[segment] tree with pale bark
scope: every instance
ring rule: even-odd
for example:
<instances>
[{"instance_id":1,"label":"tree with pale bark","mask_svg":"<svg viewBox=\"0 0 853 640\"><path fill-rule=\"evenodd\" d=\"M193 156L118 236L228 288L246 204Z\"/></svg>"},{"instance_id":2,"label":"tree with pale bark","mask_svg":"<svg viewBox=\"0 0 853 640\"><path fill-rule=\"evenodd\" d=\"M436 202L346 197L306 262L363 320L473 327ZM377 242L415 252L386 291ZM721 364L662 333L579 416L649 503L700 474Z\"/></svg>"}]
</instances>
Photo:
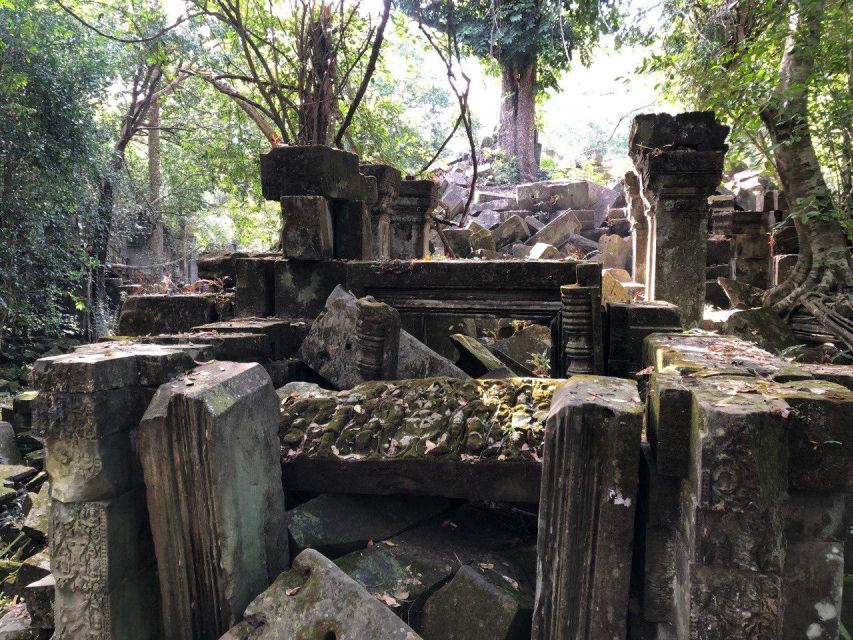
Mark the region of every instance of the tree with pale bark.
<instances>
[{"instance_id":1,"label":"tree with pale bark","mask_svg":"<svg viewBox=\"0 0 853 640\"><path fill-rule=\"evenodd\" d=\"M401 0L401 8L414 19L440 30L453 32L465 50L497 67L501 78L502 93L498 137L498 148L506 158L515 164L522 179L530 180L537 178L538 166L536 150L536 101L543 90L558 88L561 77L575 59L586 65L601 35L616 32L622 20L613 0Z\"/></svg>"}]
</instances>

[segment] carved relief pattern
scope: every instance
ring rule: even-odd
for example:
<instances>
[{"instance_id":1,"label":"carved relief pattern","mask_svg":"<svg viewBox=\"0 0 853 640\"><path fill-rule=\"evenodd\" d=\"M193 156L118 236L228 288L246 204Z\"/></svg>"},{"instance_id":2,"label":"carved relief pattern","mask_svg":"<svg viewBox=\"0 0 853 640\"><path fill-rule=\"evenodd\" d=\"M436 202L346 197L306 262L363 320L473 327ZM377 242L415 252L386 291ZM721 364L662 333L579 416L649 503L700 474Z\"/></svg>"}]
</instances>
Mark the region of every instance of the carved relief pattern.
<instances>
[{"instance_id":1,"label":"carved relief pattern","mask_svg":"<svg viewBox=\"0 0 853 640\"><path fill-rule=\"evenodd\" d=\"M592 307L591 292L589 288L570 285L561 287L562 315L562 333L561 340L565 353L564 366L566 375L593 373L593 352Z\"/></svg>"},{"instance_id":2,"label":"carved relief pattern","mask_svg":"<svg viewBox=\"0 0 853 640\"><path fill-rule=\"evenodd\" d=\"M105 592L108 586L107 541L107 516L104 506L99 503L81 503L63 506L59 514L55 502L51 509L50 547L51 567L58 588L86 592Z\"/></svg>"}]
</instances>

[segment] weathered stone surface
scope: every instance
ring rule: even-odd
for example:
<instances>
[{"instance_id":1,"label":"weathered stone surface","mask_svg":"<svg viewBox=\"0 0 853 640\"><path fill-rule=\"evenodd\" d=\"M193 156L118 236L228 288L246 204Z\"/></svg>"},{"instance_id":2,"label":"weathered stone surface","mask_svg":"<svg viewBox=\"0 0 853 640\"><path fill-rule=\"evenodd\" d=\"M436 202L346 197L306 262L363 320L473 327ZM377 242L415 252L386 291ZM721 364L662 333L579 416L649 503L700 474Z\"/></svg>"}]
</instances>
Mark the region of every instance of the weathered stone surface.
<instances>
[{"instance_id":1,"label":"weathered stone surface","mask_svg":"<svg viewBox=\"0 0 853 640\"><path fill-rule=\"evenodd\" d=\"M532 246L538 243L545 243L559 246L567 242L570 237L577 234L581 229L581 225L574 213L571 211L564 211L552 220L528 239L525 244Z\"/></svg>"},{"instance_id":2,"label":"weathered stone surface","mask_svg":"<svg viewBox=\"0 0 853 640\"><path fill-rule=\"evenodd\" d=\"M645 338L643 346L643 359L645 364L653 366L659 372L666 368L681 375L704 372L711 375L733 375L758 376L781 382L796 380L811 379L811 374L804 367L789 363L751 344L730 336L695 335L673 333L667 335L653 334Z\"/></svg>"},{"instance_id":3,"label":"weathered stone surface","mask_svg":"<svg viewBox=\"0 0 853 640\"><path fill-rule=\"evenodd\" d=\"M303 195L305 196L286 196L281 198L283 223L282 234L282 250L287 258L299 260L320 260L335 257L335 234L329 202L325 197Z\"/></svg>"},{"instance_id":4,"label":"weathered stone surface","mask_svg":"<svg viewBox=\"0 0 853 640\"><path fill-rule=\"evenodd\" d=\"M139 426L139 448L145 476L146 492L159 571L165 626L173 638L217 637L240 619L245 607L287 564L287 544L277 434L277 397L267 373L257 364L217 363L202 366L159 389Z\"/></svg>"},{"instance_id":5,"label":"weathered stone surface","mask_svg":"<svg viewBox=\"0 0 853 640\"><path fill-rule=\"evenodd\" d=\"M255 599L246 609L245 620L228 631L220 640L279 640L285 638L315 638L343 640L419 640L420 636L355 581L317 551L308 549L296 557L292 569L281 574L270 587Z\"/></svg>"},{"instance_id":6,"label":"weathered stone surface","mask_svg":"<svg viewBox=\"0 0 853 640\"><path fill-rule=\"evenodd\" d=\"M268 340L270 347L270 356L274 359L279 360L291 357L297 353L299 346L307 333L310 325L307 321L288 319L258 318L241 318L236 320L220 322L194 327L193 331L204 332L212 331L222 334L240 333L263 334ZM230 358L217 358L225 361Z\"/></svg>"},{"instance_id":7,"label":"weathered stone surface","mask_svg":"<svg viewBox=\"0 0 853 640\"><path fill-rule=\"evenodd\" d=\"M190 345L201 350L206 357L197 357L196 361L205 361L213 359L226 361L255 362L265 363L270 360L272 356L271 345L267 337L262 333L254 333L249 330L241 332L236 331L220 332L215 329L181 334L164 334L137 339L143 343L179 346ZM208 326L216 325L221 323L212 323Z\"/></svg>"},{"instance_id":8,"label":"weathered stone surface","mask_svg":"<svg viewBox=\"0 0 853 640\"><path fill-rule=\"evenodd\" d=\"M377 203L379 199L378 184L377 178L374 176L365 175L362 173L361 178L362 192L362 196L361 200L367 205L373 205Z\"/></svg>"},{"instance_id":9,"label":"weathered stone surface","mask_svg":"<svg viewBox=\"0 0 853 640\"><path fill-rule=\"evenodd\" d=\"M394 611L401 617L409 621L415 629L421 628L421 614L425 601L440 586L447 582L459 568L474 561L488 553L525 540L528 535L527 529L519 516L506 512L467 504L452 512L438 516L423 524L390 539L338 559L337 565L375 596L398 603Z\"/></svg>"},{"instance_id":10,"label":"weathered stone surface","mask_svg":"<svg viewBox=\"0 0 853 640\"><path fill-rule=\"evenodd\" d=\"M384 496L366 496L339 494L323 494L287 512L291 556L295 555L308 548L314 549L331 559L366 547L369 542L387 539L429 518L449 509L450 503L447 499L438 497Z\"/></svg>"},{"instance_id":11,"label":"weathered stone surface","mask_svg":"<svg viewBox=\"0 0 853 640\"><path fill-rule=\"evenodd\" d=\"M32 505L22 525L22 529L29 537L40 542L46 542L49 526L50 496L50 489L47 483L42 486L37 494L30 494L32 501Z\"/></svg>"},{"instance_id":12,"label":"weathered stone surface","mask_svg":"<svg viewBox=\"0 0 853 640\"><path fill-rule=\"evenodd\" d=\"M448 185L441 195L439 201L445 212L445 216L449 219L454 218L463 211L468 198L468 194L467 190L457 186L452 185Z\"/></svg>"},{"instance_id":13,"label":"weathered stone surface","mask_svg":"<svg viewBox=\"0 0 853 640\"><path fill-rule=\"evenodd\" d=\"M122 304L117 330L118 335L135 336L164 333L176 333L187 331L194 326L217 320L216 297L211 294L187 294L165 295L158 294L154 295L136 295L127 297Z\"/></svg>"},{"instance_id":14,"label":"weathered stone surface","mask_svg":"<svg viewBox=\"0 0 853 640\"><path fill-rule=\"evenodd\" d=\"M236 289L235 308L235 314L239 317L266 317L274 314L274 261L281 258L279 254L274 256L249 256L235 260Z\"/></svg>"},{"instance_id":15,"label":"weathered stone surface","mask_svg":"<svg viewBox=\"0 0 853 640\"><path fill-rule=\"evenodd\" d=\"M307 146L286 146L276 147L260 156L262 188L264 199L278 201L285 196L306 196L311 195L346 200L361 200L363 195L357 155L329 147L318 145Z\"/></svg>"},{"instance_id":16,"label":"weathered stone surface","mask_svg":"<svg viewBox=\"0 0 853 640\"><path fill-rule=\"evenodd\" d=\"M745 283L718 276L717 281L729 299L731 308L736 308L747 309L761 306L764 290Z\"/></svg>"},{"instance_id":17,"label":"weathered stone surface","mask_svg":"<svg viewBox=\"0 0 853 640\"><path fill-rule=\"evenodd\" d=\"M476 221L471 221L468 228L471 230L470 240L471 246L473 251L483 250L490 251L495 251L495 240L489 230L481 226Z\"/></svg>"},{"instance_id":18,"label":"weathered stone surface","mask_svg":"<svg viewBox=\"0 0 853 640\"><path fill-rule=\"evenodd\" d=\"M51 497L64 502L84 502L108 499L122 494L141 482L141 468L135 448L135 432L119 432L105 437L96 439L70 438L46 438L46 454L45 468L50 476Z\"/></svg>"},{"instance_id":19,"label":"weathered stone surface","mask_svg":"<svg viewBox=\"0 0 853 640\"><path fill-rule=\"evenodd\" d=\"M396 198L399 193L401 178L401 172L392 166L381 164L362 164L359 169L362 174L375 177L377 181L377 188L379 200L392 200Z\"/></svg>"},{"instance_id":20,"label":"weathered stone surface","mask_svg":"<svg viewBox=\"0 0 853 640\"><path fill-rule=\"evenodd\" d=\"M611 270L605 269L602 274L602 290L601 295L602 301L602 305L605 306L610 303L630 303L632 300L632 291L628 288L610 272Z\"/></svg>"},{"instance_id":21,"label":"weathered stone surface","mask_svg":"<svg viewBox=\"0 0 853 640\"><path fill-rule=\"evenodd\" d=\"M512 215L491 232L494 238L495 246L499 248L512 243L523 241L530 235L530 230L524 220L519 215Z\"/></svg>"},{"instance_id":22,"label":"weathered stone surface","mask_svg":"<svg viewBox=\"0 0 853 640\"><path fill-rule=\"evenodd\" d=\"M514 333L510 337L496 340L491 346L494 350L505 354L514 361L537 373L550 362L552 345L550 329L542 325L532 324Z\"/></svg>"},{"instance_id":23,"label":"weathered stone surface","mask_svg":"<svg viewBox=\"0 0 853 640\"><path fill-rule=\"evenodd\" d=\"M473 250L471 240L472 228L448 228L443 231L446 240L455 257L460 258L469 258Z\"/></svg>"},{"instance_id":24,"label":"weathered stone surface","mask_svg":"<svg viewBox=\"0 0 853 640\"><path fill-rule=\"evenodd\" d=\"M519 592L517 581L496 573L493 568L482 568L483 563L461 567L450 582L431 596L424 607L423 618L420 631L425 640L529 640L530 628L533 601L531 595ZM514 586L507 580L513 580Z\"/></svg>"},{"instance_id":25,"label":"weathered stone surface","mask_svg":"<svg viewBox=\"0 0 853 640\"><path fill-rule=\"evenodd\" d=\"M15 437L15 432L11 424L7 422L0 422L0 464L15 465L23 464L23 458L17 444Z\"/></svg>"},{"instance_id":26,"label":"weathered stone surface","mask_svg":"<svg viewBox=\"0 0 853 640\"><path fill-rule=\"evenodd\" d=\"M538 242L530 247L526 257L532 260L558 260L564 258L563 254L555 247L549 243Z\"/></svg>"},{"instance_id":27,"label":"weathered stone surface","mask_svg":"<svg viewBox=\"0 0 853 640\"><path fill-rule=\"evenodd\" d=\"M586 209L590 203L589 183L585 181L572 182L558 181L544 181L532 183L520 184L516 186L516 197L519 207L527 209L535 208L548 211L555 209Z\"/></svg>"},{"instance_id":28,"label":"weathered stone surface","mask_svg":"<svg viewBox=\"0 0 853 640\"><path fill-rule=\"evenodd\" d=\"M346 268L349 263L337 260L326 260L319 262L292 260L280 260L275 263L275 272L276 284L275 295L276 317L314 318L323 310L326 300L335 287L346 283Z\"/></svg>"},{"instance_id":29,"label":"weathered stone surface","mask_svg":"<svg viewBox=\"0 0 853 640\"><path fill-rule=\"evenodd\" d=\"M770 307L760 307L733 313L723 324L721 333L733 335L746 341L754 343L759 347L773 353L779 353L788 347L795 346L798 342L789 325Z\"/></svg>"},{"instance_id":30,"label":"weathered stone surface","mask_svg":"<svg viewBox=\"0 0 853 640\"><path fill-rule=\"evenodd\" d=\"M462 334L453 334L449 337L461 355L457 362L457 366L472 377L478 377L490 371L499 369L504 365L496 356L491 353L487 347L476 338Z\"/></svg>"},{"instance_id":31,"label":"weathered stone surface","mask_svg":"<svg viewBox=\"0 0 853 640\"><path fill-rule=\"evenodd\" d=\"M652 333L660 333L677 332L681 330L681 326L678 308L665 302L644 302L640 303L611 303L608 308L607 318L609 335L607 364L609 376L630 377L636 372L644 368L643 359L643 340Z\"/></svg>"},{"instance_id":32,"label":"weathered stone surface","mask_svg":"<svg viewBox=\"0 0 853 640\"><path fill-rule=\"evenodd\" d=\"M643 410L635 384L620 379L589 376L575 376L557 390L550 410L545 434L537 550L537 585L532 638L543 640L625 638L638 474L639 452Z\"/></svg>"},{"instance_id":33,"label":"weathered stone surface","mask_svg":"<svg viewBox=\"0 0 853 640\"><path fill-rule=\"evenodd\" d=\"M608 268L627 269L631 267L631 254L632 250L631 243L617 235L603 235L599 241L599 252L603 268Z\"/></svg>"},{"instance_id":34,"label":"weathered stone surface","mask_svg":"<svg viewBox=\"0 0 853 640\"><path fill-rule=\"evenodd\" d=\"M282 402L280 432L285 450L284 471L286 485L293 491L393 494L408 493L525 502L535 502L539 489L539 464L544 422L557 381L544 379L466 380L432 378L423 380L365 383L349 391L305 398L292 394Z\"/></svg>"},{"instance_id":35,"label":"weathered stone surface","mask_svg":"<svg viewBox=\"0 0 853 640\"><path fill-rule=\"evenodd\" d=\"M706 265L728 265L731 258L731 244L729 239L725 236L711 235L707 241L707 254Z\"/></svg>"},{"instance_id":36,"label":"weathered stone surface","mask_svg":"<svg viewBox=\"0 0 853 640\"><path fill-rule=\"evenodd\" d=\"M334 256L339 259L366 260L371 259L373 251L372 245L373 235L371 216L364 203L360 201L335 203L331 208L334 232Z\"/></svg>"},{"instance_id":37,"label":"weathered stone surface","mask_svg":"<svg viewBox=\"0 0 853 640\"><path fill-rule=\"evenodd\" d=\"M358 370L355 358L358 311L355 296L339 287L329 297L325 310L313 323L299 350L300 357L319 374L341 389L349 388L364 381ZM427 347L406 332L401 330L397 375L402 378L418 378L440 375L467 377L467 375L450 362Z\"/></svg>"}]
</instances>

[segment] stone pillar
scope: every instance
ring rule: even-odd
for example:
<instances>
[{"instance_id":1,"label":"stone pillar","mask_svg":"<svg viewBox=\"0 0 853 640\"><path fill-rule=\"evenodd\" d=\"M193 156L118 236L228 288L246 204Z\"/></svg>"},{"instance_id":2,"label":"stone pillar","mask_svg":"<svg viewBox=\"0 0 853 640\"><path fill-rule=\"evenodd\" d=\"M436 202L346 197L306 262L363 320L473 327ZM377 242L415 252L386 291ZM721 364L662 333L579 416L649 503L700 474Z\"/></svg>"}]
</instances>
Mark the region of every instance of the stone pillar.
<instances>
[{"instance_id":1,"label":"stone pillar","mask_svg":"<svg viewBox=\"0 0 853 640\"><path fill-rule=\"evenodd\" d=\"M217 639L240 619L247 605L289 565L278 433L278 399L267 372L256 363L217 362L200 367L158 389L139 427L139 447L158 568L165 637L176 640Z\"/></svg>"},{"instance_id":2,"label":"stone pillar","mask_svg":"<svg viewBox=\"0 0 853 640\"><path fill-rule=\"evenodd\" d=\"M668 114L643 114L634 119L629 139L629 151L640 179L641 191L650 193L654 202L653 221L649 229L650 245L655 251L648 254L649 269L646 284L646 300L667 300L680 308L685 326L696 326L702 321L704 302L708 198L720 183L729 128L719 124L712 112L691 112L672 117Z\"/></svg>"},{"instance_id":3,"label":"stone pillar","mask_svg":"<svg viewBox=\"0 0 853 640\"><path fill-rule=\"evenodd\" d=\"M614 378L576 376L555 392L545 430L537 547L537 582L531 639L536 640L591 640L625 638L643 410L634 383Z\"/></svg>"},{"instance_id":4,"label":"stone pillar","mask_svg":"<svg viewBox=\"0 0 853 640\"><path fill-rule=\"evenodd\" d=\"M399 195L394 205L394 211L391 221L391 240L390 257L407 260L424 258L429 253L428 248L430 227L429 214L437 205L437 186L432 180L403 180L400 184Z\"/></svg>"},{"instance_id":5,"label":"stone pillar","mask_svg":"<svg viewBox=\"0 0 853 640\"><path fill-rule=\"evenodd\" d=\"M588 374L594 372L593 331L593 303L592 288L576 285L565 285L560 288L562 306L560 322L560 345L563 356L560 373L569 376L576 374Z\"/></svg>"},{"instance_id":6,"label":"stone pillar","mask_svg":"<svg viewBox=\"0 0 853 640\"><path fill-rule=\"evenodd\" d=\"M633 256L632 261L632 281L640 283L646 283L646 276L649 226L646 214L646 206L642 199L641 189L639 177L632 170L624 175L629 218L631 225Z\"/></svg>"},{"instance_id":7,"label":"stone pillar","mask_svg":"<svg viewBox=\"0 0 853 640\"><path fill-rule=\"evenodd\" d=\"M399 313L388 305L369 298L357 299L356 305L358 316L356 326L356 334L358 346L356 362L359 373L366 380L394 380L397 376L401 323Z\"/></svg>"},{"instance_id":8,"label":"stone pillar","mask_svg":"<svg viewBox=\"0 0 853 640\"><path fill-rule=\"evenodd\" d=\"M360 170L363 175L375 177L377 184L377 201L370 209L373 233L373 259L384 261L390 259L391 221L394 211L394 204L398 197L400 189L401 175L399 171L391 166L380 164L367 164L361 166Z\"/></svg>"},{"instance_id":9,"label":"stone pillar","mask_svg":"<svg viewBox=\"0 0 853 640\"><path fill-rule=\"evenodd\" d=\"M210 354L152 345L119 345L107 343L89 346L70 354L38 360L33 367L33 386L39 390L33 409L33 430L45 438L46 454L45 466L50 477L49 546L52 572L56 582L55 616L56 640L155 640L164 637L160 627L160 603L156 585L156 570L140 464L136 451L137 428L155 386L194 366L194 358L208 359Z\"/></svg>"},{"instance_id":10,"label":"stone pillar","mask_svg":"<svg viewBox=\"0 0 853 640\"><path fill-rule=\"evenodd\" d=\"M335 253L335 236L329 199L321 196L306 195L302 196L284 196L280 199L283 222L281 240L281 247L286 257L299 260L320 260L333 258Z\"/></svg>"}]
</instances>

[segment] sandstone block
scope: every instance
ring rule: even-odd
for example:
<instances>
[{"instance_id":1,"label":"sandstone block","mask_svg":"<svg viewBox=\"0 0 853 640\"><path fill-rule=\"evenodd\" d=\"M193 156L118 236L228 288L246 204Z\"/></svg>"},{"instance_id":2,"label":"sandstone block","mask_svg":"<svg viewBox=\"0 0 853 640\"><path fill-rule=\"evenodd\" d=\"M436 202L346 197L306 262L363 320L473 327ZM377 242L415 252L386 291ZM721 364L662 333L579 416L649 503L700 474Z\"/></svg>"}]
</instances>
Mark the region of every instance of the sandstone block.
<instances>
[{"instance_id":1,"label":"sandstone block","mask_svg":"<svg viewBox=\"0 0 853 640\"><path fill-rule=\"evenodd\" d=\"M540 230L531 236L526 243L532 246L540 242L559 246L563 244L573 235L577 234L581 228L580 222L572 211L564 211L552 220Z\"/></svg>"},{"instance_id":2,"label":"sandstone block","mask_svg":"<svg viewBox=\"0 0 853 640\"><path fill-rule=\"evenodd\" d=\"M187 331L193 326L213 321L218 318L215 296L210 294L186 294L158 295L133 295L126 298L122 304L118 323L117 334L125 336L137 336L164 333L176 333Z\"/></svg>"},{"instance_id":3,"label":"sandstone block","mask_svg":"<svg viewBox=\"0 0 853 640\"><path fill-rule=\"evenodd\" d=\"M262 191L265 199L277 201L286 196L318 196L346 200L361 200L363 195L357 155L329 147L318 145L307 146L283 146L274 148L260 157Z\"/></svg>"},{"instance_id":4,"label":"sandstone block","mask_svg":"<svg viewBox=\"0 0 853 640\"><path fill-rule=\"evenodd\" d=\"M328 201L324 196L283 196L281 202L283 220L282 239L282 248L286 257L299 260L320 260L334 257L334 234L332 217Z\"/></svg>"},{"instance_id":5,"label":"sandstone block","mask_svg":"<svg viewBox=\"0 0 853 640\"><path fill-rule=\"evenodd\" d=\"M530 235L530 231L524 220L519 215L513 215L503 222L491 232L494 238L495 247L500 247L517 242L524 241Z\"/></svg>"}]
</instances>

